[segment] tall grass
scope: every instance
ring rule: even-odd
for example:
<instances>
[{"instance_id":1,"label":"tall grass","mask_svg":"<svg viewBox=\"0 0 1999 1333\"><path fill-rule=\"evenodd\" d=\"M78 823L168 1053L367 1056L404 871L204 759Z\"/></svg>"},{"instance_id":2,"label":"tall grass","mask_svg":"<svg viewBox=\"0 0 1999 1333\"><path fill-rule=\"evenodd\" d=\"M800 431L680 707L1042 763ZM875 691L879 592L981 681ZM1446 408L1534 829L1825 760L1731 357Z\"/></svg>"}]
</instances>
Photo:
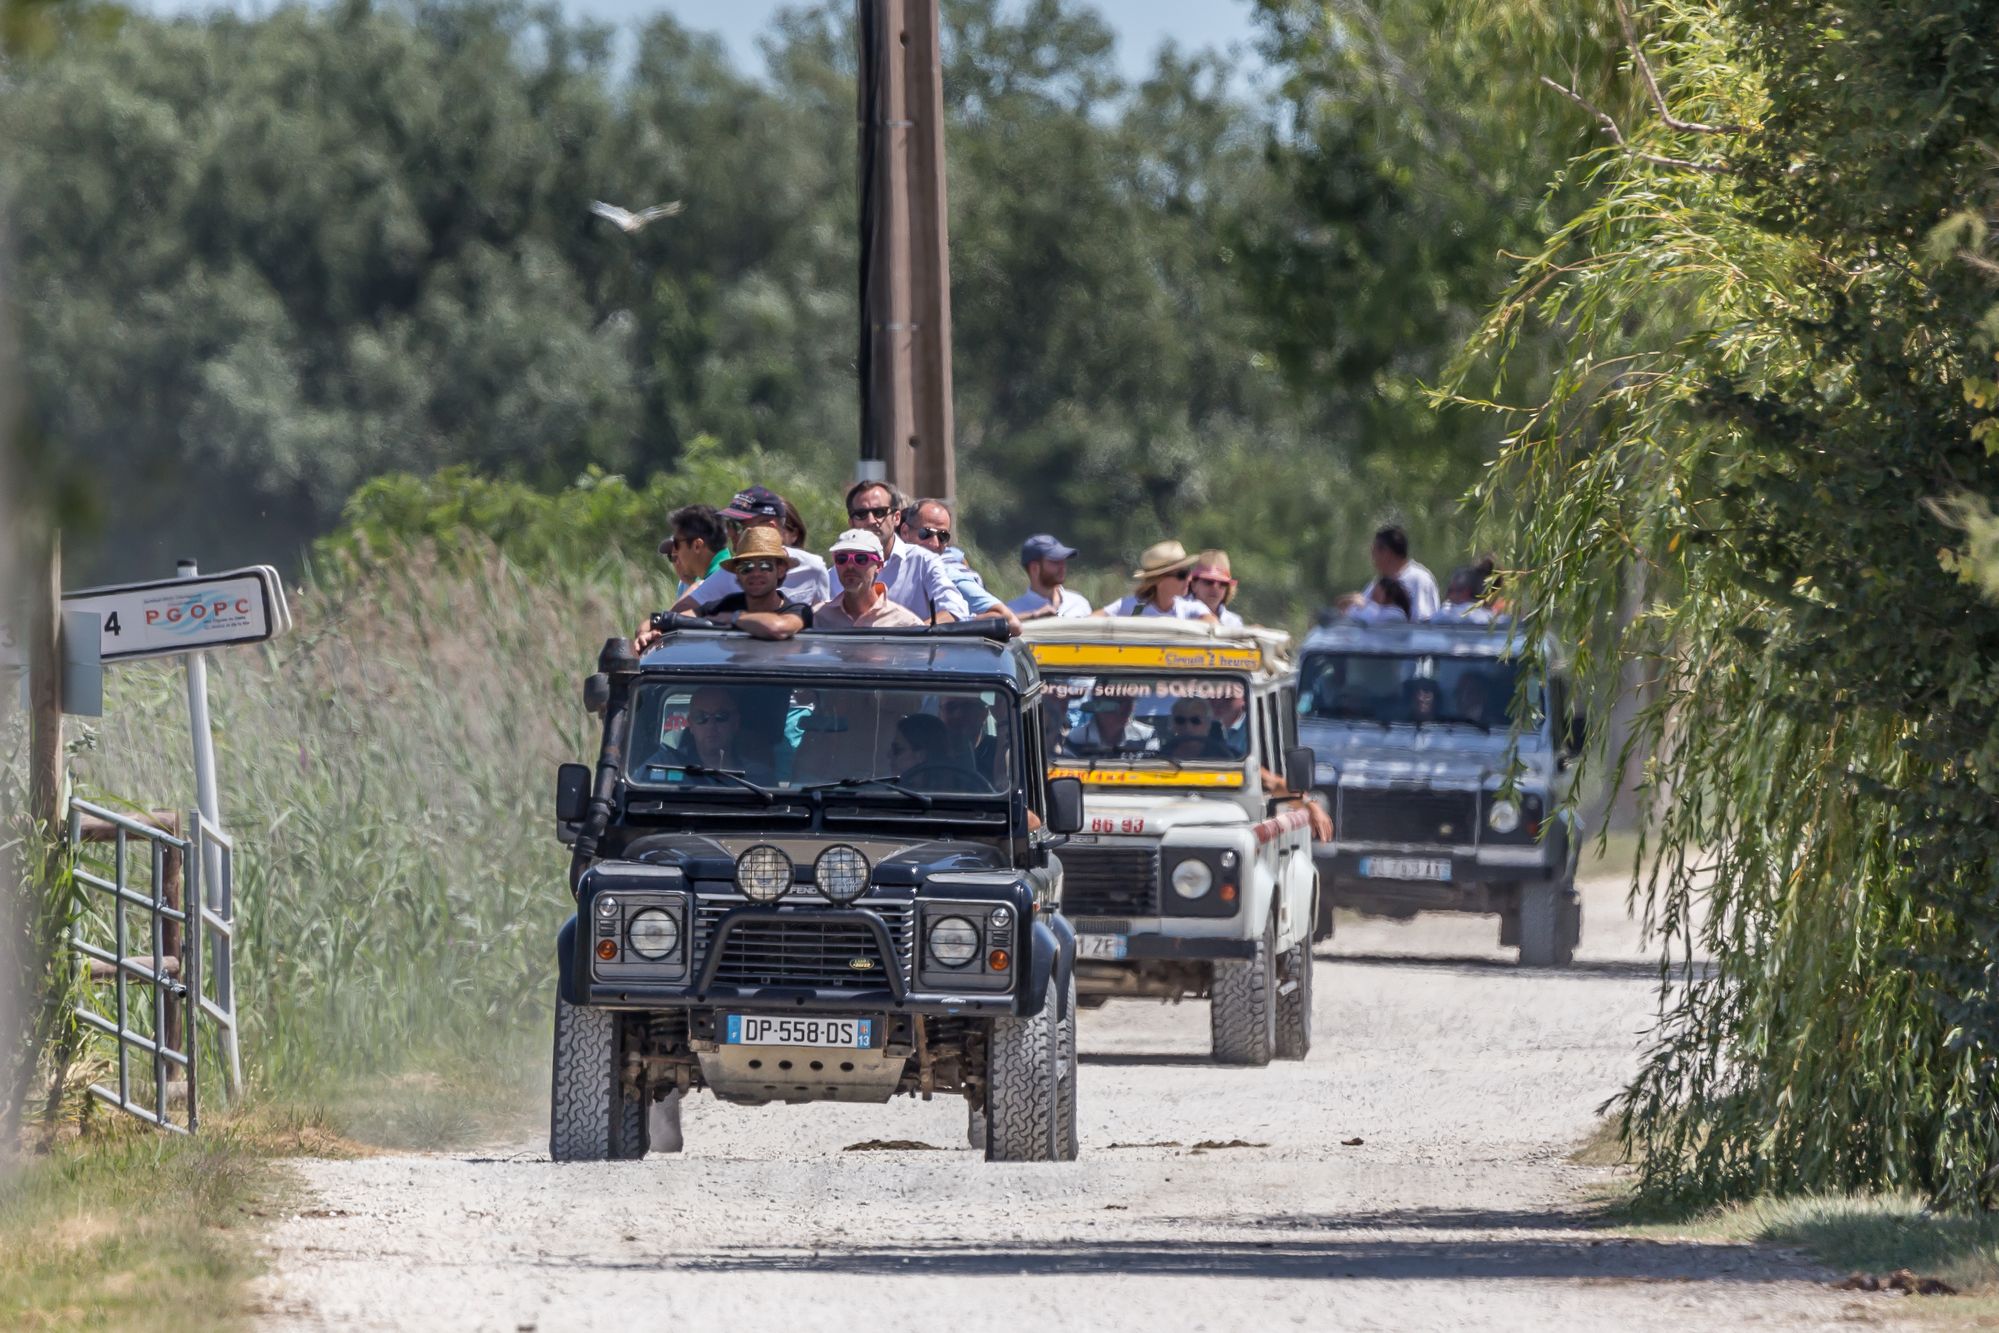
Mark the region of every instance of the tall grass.
<instances>
[{"instance_id":1,"label":"tall grass","mask_svg":"<svg viewBox=\"0 0 1999 1333\"><path fill-rule=\"evenodd\" d=\"M445 561L432 551L321 570L294 599L298 630L264 647L213 654L210 678L224 824L237 837L238 989L251 1080L279 1087L328 1086L352 1074L393 1070L441 1051L518 1050L518 1030L548 1021L555 930L567 910L564 855L552 832L553 766L595 752L578 685L606 635L626 632L667 590L637 566L614 559L587 571L527 573L488 550ZM193 802L185 696L178 665L145 664L114 670L94 747L77 766L81 781L142 805L186 810Z\"/></svg>"}]
</instances>

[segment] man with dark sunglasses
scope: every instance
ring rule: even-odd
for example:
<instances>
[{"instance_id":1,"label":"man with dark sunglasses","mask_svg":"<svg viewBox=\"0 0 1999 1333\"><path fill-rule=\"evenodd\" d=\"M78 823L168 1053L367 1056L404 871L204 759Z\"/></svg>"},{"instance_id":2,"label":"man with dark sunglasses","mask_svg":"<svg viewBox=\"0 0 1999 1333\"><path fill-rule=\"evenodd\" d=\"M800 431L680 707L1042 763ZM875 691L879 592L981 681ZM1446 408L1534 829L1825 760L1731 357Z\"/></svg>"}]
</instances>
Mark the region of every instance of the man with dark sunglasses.
<instances>
[{"instance_id":1,"label":"man with dark sunglasses","mask_svg":"<svg viewBox=\"0 0 1999 1333\"><path fill-rule=\"evenodd\" d=\"M953 543L953 515L943 500L931 498L917 501L903 512L899 535L901 541L929 550L943 562L948 576L965 600L972 619L988 618L1001 620L1008 624L1011 635L1020 634L1020 621L1001 600L987 590L980 575L970 568L962 550Z\"/></svg>"},{"instance_id":2,"label":"man with dark sunglasses","mask_svg":"<svg viewBox=\"0 0 1999 1333\"><path fill-rule=\"evenodd\" d=\"M970 609L935 551L897 539L902 512L909 506L906 498L884 482L867 480L857 483L847 492L846 503L851 528L873 534L879 543L883 564L875 577L891 599L933 624L969 618Z\"/></svg>"}]
</instances>

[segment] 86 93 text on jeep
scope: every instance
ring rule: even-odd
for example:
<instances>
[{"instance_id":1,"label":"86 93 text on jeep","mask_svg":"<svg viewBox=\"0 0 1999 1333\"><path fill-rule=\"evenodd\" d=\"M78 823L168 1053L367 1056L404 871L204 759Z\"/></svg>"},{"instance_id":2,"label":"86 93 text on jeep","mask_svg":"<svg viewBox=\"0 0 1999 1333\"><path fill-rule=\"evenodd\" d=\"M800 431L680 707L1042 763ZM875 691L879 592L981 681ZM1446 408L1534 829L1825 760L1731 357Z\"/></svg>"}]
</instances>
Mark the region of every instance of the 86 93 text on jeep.
<instances>
[{"instance_id":1,"label":"86 93 text on jeep","mask_svg":"<svg viewBox=\"0 0 1999 1333\"><path fill-rule=\"evenodd\" d=\"M574 851L570 883L577 911L559 931L550 1150L556 1161L630 1159L679 1146L679 1099L702 1087L728 1103L883 1101L898 1094L966 1096L976 1142L991 1160L1071 1160L1077 1155L1074 934L1059 912L1060 868L1049 849L1081 820L1081 785L1046 778L1040 727L1041 680L1026 650L990 636L986 621L948 629L806 633L781 642L674 623L640 661L624 640L610 640L584 693L604 717L597 770L564 764L558 780L557 826Z\"/></svg>"}]
</instances>

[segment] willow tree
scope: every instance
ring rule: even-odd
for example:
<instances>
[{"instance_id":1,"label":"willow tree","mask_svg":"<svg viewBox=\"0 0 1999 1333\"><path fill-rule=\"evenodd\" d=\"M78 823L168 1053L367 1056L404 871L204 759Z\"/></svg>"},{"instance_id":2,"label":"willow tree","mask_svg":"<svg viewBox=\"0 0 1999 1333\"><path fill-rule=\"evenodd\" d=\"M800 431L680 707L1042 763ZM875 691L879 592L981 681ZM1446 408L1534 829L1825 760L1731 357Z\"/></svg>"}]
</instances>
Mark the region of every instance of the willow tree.
<instances>
[{"instance_id":1,"label":"willow tree","mask_svg":"<svg viewBox=\"0 0 1999 1333\"><path fill-rule=\"evenodd\" d=\"M1618 1103L1652 1195L1704 1201L1762 1191L1911 1188L1953 1207L1999 1203L1999 803L1999 617L1964 572L1966 534L1946 521L1955 499L1999 494L1999 464L1987 452L1995 326L1986 239L1999 131L1999 4L1970 0L1664 0L1627 11L1617 47L1641 113L1612 115L1555 75L1550 87L1596 116L1600 144L1570 166L1602 187L1523 267L1463 364L1486 365L1529 332L1562 339L1561 367L1548 394L1523 401L1463 375L1457 390L1508 418L1508 441L1480 487L1483 519L1517 568L1517 593L1536 627L1570 643L1600 686L1638 660L1653 686L1635 744L1592 762L1639 766L1658 856L1637 895L1666 940L1662 1022L1640 1073ZM1626 615L1633 586L1645 588L1642 614Z\"/></svg>"}]
</instances>

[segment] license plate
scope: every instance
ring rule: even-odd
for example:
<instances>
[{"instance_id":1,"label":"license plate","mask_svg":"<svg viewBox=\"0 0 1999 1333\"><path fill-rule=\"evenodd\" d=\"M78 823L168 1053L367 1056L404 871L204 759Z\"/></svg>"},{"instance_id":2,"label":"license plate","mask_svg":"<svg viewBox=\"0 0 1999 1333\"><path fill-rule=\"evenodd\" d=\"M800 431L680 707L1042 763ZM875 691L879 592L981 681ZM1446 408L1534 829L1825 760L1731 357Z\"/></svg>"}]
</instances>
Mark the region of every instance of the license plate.
<instances>
[{"instance_id":1,"label":"license plate","mask_svg":"<svg viewBox=\"0 0 1999 1333\"><path fill-rule=\"evenodd\" d=\"M1077 938L1077 955L1082 958L1119 960L1127 957L1128 945L1127 937L1122 935L1080 934Z\"/></svg>"},{"instance_id":2,"label":"license plate","mask_svg":"<svg viewBox=\"0 0 1999 1333\"><path fill-rule=\"evenodd\" d=\"M1360 872L1363 877L1413 881L1432 881L1449 882L1452 878L1450 861L1445 858L1365 857L1360 861Z\"/></svg>"},{"instance_id":3,"label":"license plate","mask_svg":"<svg viewBox=\"0 0 1999 1333\"><path fill-rule=\"evenodd\" d=\"M731 1014L727 1016L724 1044L866 1049L871 1047L873 1019Z\"/></svg>"}]
</instances>

